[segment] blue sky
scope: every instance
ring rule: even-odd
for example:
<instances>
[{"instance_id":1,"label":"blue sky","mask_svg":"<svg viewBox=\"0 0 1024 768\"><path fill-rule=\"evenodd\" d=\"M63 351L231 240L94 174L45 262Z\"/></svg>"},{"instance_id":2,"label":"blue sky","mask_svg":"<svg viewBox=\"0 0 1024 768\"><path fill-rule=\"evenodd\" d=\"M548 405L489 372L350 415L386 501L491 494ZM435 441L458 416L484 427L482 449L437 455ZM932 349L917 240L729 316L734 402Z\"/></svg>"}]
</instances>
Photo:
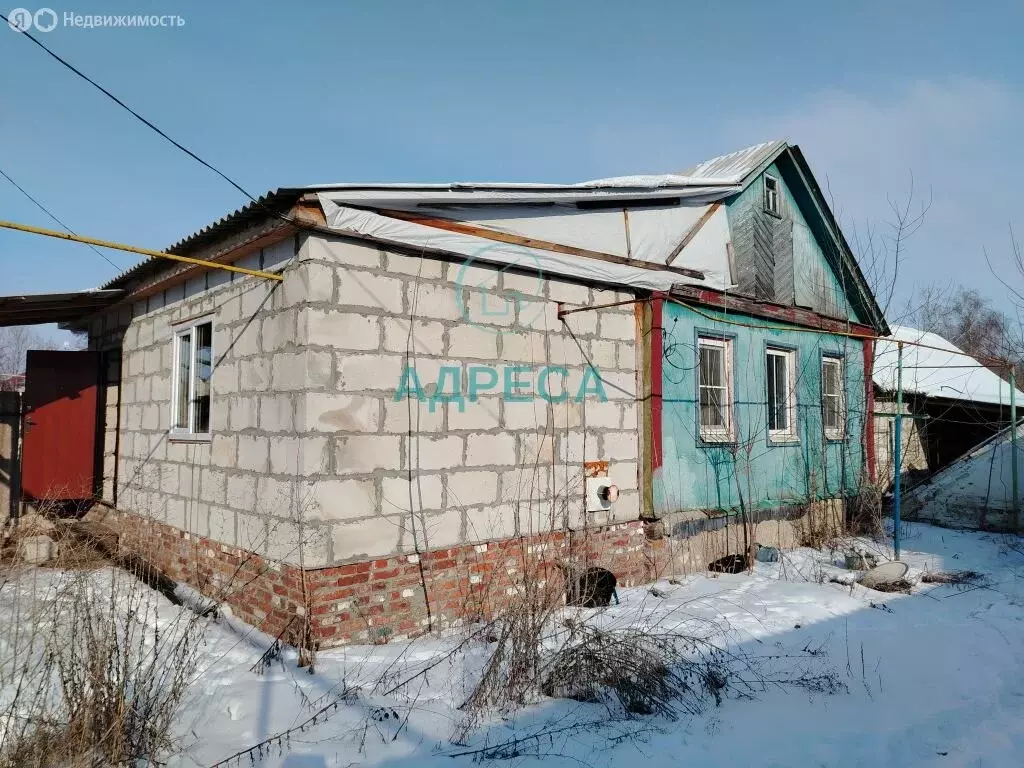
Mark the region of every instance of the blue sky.
<instances>
[{"instance_id":1,"label":"blue sky","mask_svg":"<svg viewBox=\"0 0 1024 768\"><path fill-rule=\"evenodd\" d=\"M88 2L51 8L80 14L173 13L185 18L184 27L84 29L59 26L41 39L160 126L256 194L280 186L342 181L579 180L624 173L669 171L772 137L800 143L822 185L828 185L847 234L872 222L880 233L889 214L887 198L905 199L912 172L918 199L932 198L931 212L906 251L894 304L905 304L918 286L936 280L977 288L1008 308L1005 293L984 263L983 248L1005 270L1010 265L1009 226L1024 236L1024 216L1016 192L1024 167L1019 136L1024 122L1024 57L1018 49L1024 6L1018 2L958 3L680 2L307 2ZM11 30L0 25L0 166L80 233L161 249L245 203L238 192L162 140ZM115 270L86 247L0 230L0 293L72 290L96 286L113 276ZM48 219L0 178L0 217L48 226ZM127 268L134 257L114 252L110 258Z\"/></svg>"}]
</instances>

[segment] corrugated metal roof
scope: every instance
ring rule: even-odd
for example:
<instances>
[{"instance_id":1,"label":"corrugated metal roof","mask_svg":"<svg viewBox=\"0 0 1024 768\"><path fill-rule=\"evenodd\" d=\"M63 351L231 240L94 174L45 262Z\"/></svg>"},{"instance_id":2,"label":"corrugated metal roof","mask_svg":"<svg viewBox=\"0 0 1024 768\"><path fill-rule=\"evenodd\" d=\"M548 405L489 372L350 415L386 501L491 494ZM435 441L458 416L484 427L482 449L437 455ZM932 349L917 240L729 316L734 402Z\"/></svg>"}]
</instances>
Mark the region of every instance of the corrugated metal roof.
<instances>
[{"instance_id":1,"label":"corrugated metal roof","mask_svg":"<svg viewBox=\"0 0 1024 768\"><path fill-rule=\"evenodd\" d=\"M253 223L268 216L275 216L288 212L303 193L302 189L282 188L270 191L258 199L206 226L165 249L165 252L184 255L199 249L217 240L241 230ZM148 276L168 267L170 262L155 258L149 258L126 270L100 287L104 289L124 287L130 281Z\"/></svg>"},{"instance_id":2,"label":"corrugated metal roof","mask_svg":"<svg viewBox=\"0 0 1024 768\"><path fill-rule=\"evenodd\" d=\"M755 145L727 154L704 161L681 172L682 176L690 177L697 183L708 183L712 179L721 183L740 183L778 153L788 146L786 141L774 140Z\"/></svg>"}]
</instances>

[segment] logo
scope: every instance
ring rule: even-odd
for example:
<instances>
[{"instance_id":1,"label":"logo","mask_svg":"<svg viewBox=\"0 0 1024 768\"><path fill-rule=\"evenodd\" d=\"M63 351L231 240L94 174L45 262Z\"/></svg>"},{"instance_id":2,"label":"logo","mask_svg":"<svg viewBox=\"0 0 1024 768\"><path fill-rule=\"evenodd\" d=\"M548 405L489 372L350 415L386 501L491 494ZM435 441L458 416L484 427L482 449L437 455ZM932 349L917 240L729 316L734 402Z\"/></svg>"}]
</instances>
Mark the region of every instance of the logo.
<instances>
[{"instance_id":1,"label":"logo","mask_svg":"<svg viewBox=\"0 0 1024 768\"><path fill-rule=\"evenodd\" d=\"M465 260L456 274L457 302L461 318L471 325L499 334L514 325L529 326L544 314L546 300L543 295L544 281L539 259L526 249L516 248L515 261L498 267L488 260L488 252L498 248L507 250L510 246L502 244L484 248ZM499 288L499 280L507 284ZM506 285L515 279L515 285Z\"/></svg>"},{"instance_id":2,"label":"logo","mask_svg":"<svg viewBox=\"0 0 1024 768\"><path fill-rule=\"evenodd\" d=\"M12 30L24 33L32 29L33 25L39 32L49 32L56 28L58 21L56 12L49 8L41 8L34 13L24 8L15 8L8 13L8 24Z\"/></svg>"}]
</instances>

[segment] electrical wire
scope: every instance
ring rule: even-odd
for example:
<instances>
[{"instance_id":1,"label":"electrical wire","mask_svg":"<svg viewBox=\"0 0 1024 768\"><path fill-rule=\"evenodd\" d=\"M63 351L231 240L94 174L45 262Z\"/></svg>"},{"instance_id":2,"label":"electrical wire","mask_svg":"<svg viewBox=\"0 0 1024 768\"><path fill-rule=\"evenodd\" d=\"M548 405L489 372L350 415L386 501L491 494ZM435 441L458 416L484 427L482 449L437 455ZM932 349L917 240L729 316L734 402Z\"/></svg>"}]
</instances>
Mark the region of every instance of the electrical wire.
<instances>
[{"instance_id":1,"label":"electrical wire","mask_svg":"<svg viewBox=\"0 0 1024 768\"><path fill-rule=\"evenodd\" d=\"M129 106L110 91L53 51L28 31L21 31L22 35L26 37L43 51L70 71L94 87L134 117L174 146L217 175L253 202L258 202L256 198L226 174L174 139L150 121ZM0 17L4 22L8 22L7 17L0 12Z\"/></svg>"},{"instance_id":2,"label":"electrical wire","mask_svg":"<svg viewBox=\"0 0 1024 768\"><path fill-rule=\"evenodd\" d=\"M46 214L50 218L70 234L77 236L79 235L16 182L10 175L0 168L0 174L30 201ZM105 254L89 243L85 243L88 247L119 272L124 268L114 262Z\"/></svg>"}]
</instances>

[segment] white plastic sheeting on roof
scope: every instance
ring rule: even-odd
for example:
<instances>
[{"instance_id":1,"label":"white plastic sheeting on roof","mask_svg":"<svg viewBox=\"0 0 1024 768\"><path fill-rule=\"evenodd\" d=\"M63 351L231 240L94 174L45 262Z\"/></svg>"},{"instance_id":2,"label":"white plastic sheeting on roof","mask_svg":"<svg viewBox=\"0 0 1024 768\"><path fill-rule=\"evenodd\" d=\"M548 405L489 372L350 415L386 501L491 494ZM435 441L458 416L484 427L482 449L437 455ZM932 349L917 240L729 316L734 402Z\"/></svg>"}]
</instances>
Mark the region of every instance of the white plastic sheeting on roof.
<instances>
[{"instance_id":1,"label":"white plastic sheeting on roof","mask_svg":"<svg viewBox=\"0 0 1024 768\"><path fill-rule=\"evenodd\" d=\"M567 254L548 249L501 242L491 238L447 230L397 218L379 212L337 204L330 192L318 195L329 227L337 230L412 248L441 251L492 263L518 266L532 271L645 290L668 290L675 284L695 284L727 291L732 285L727 247L728 227L725 209L719 206L671 265L694 271L690 275L658 269L709 208L706 205L631 209L628 220L621 210L582 210L524 206L445 211L443 217L497 232L620 257L651 264L651 268L611 262L584 255ZM416 208L418 214L430 217L439 213L429 208Z\"/></svg>"},{"instance_id":2,"label":"white plastic sheeting on roof","mask_svg":"<svg viewBox=\"0 0 1024 768\"><path fill-rule=\"evenodd\" d=\"M905 391L934 397L1008 406L1010 399L1010 388L1006 381L939 335L904 326L892 326L892 337L878 340L876 346L873 382L882 389L895 392L897 385L897 341L912 342L904 345L903 358L903 382ZM1024 405L1024 394L1018 390L1015 396L1017 403Z\"/></svg>"}]
</instances>

